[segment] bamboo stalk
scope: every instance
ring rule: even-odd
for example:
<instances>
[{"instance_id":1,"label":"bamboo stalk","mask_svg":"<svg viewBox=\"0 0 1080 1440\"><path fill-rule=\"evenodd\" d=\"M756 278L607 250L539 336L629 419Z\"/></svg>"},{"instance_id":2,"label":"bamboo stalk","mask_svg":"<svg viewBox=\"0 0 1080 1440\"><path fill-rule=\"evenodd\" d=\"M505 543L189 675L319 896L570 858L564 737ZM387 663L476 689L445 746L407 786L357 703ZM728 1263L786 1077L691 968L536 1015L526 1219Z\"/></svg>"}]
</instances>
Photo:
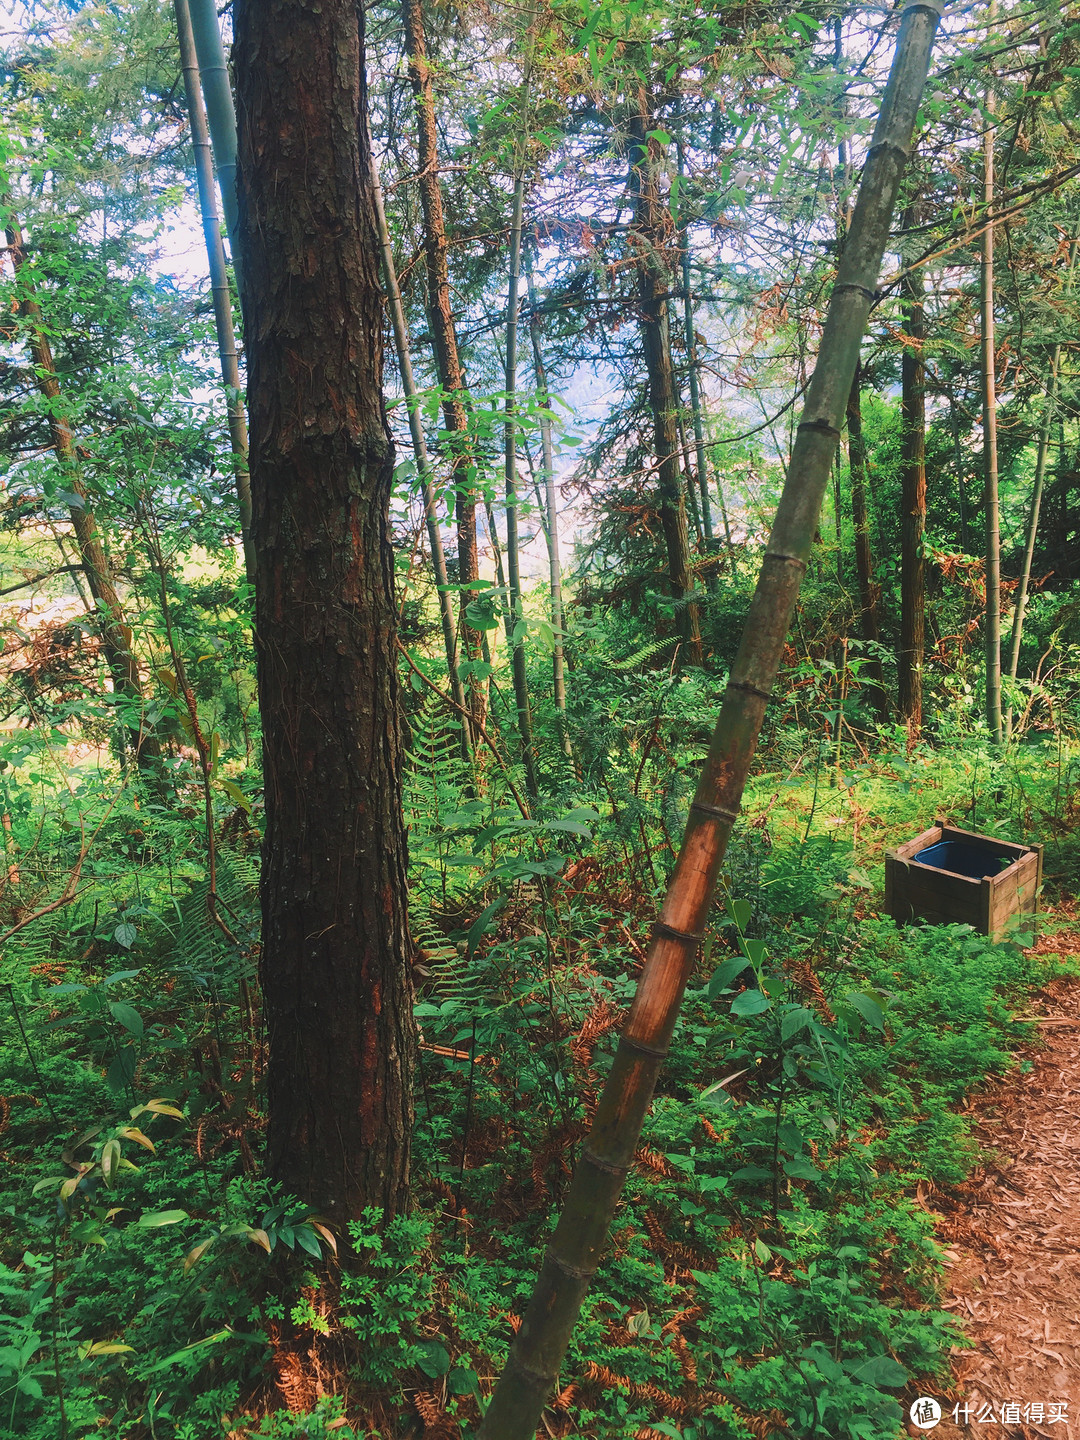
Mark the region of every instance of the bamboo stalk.
<instances>
[{"instance_id":1,"label":"bamboo stalk","mask_svg":"<svg viewBox=\"0 0 1080 1440\"><path fill-rule=\"evenodd\" d=\"M790 619L808 560L881 263L941 10L935 0L917 0L905 8L897 49L830 303L819 353L767 551L677 861L625 1029L574 1176L570 1193L516 1340L481 1425L477 1440L532 1440L588 1287L596 1270L700 942L720 865L736 816L767 703L778 671Z\"/></svg>"},{"instance_id":2,"label":"bamboo stalk","mask_svg":"<svg viewBox=\"0 0 1080 1440\"><path fill-rule=\"evenodd\" d=\"M680 184L680 231L682 243L682 266L684 310L684 331L688 368L690 404L695 444L697 485L699 490L701 518L704 530L706 548L711 554L714 548L714 535L708 481L696 338L693 320L693 304L691 290L691 254L688 216L683 208L682 188ZM685 178L685 161L684 148L680 140L677 145L677 163L680 182ZM730 551L730 532L727 538Z\"/></svg>"},{"instance_id":3,"label":"bamboo stalk","mask_svg":"<svg viewBox=\"0 0 1080 1440\"><path fill-rule=\"evenodd\" d=\"M1056 397L1061 350L1060 342L1055 348L1052 361L1050 383L1047 394L1042 425L1040 429L1036 466L1029 512L1024 557L1015 605L1010 645L1009 678L1015 683L1017 676L1020 650L1034 551L1038 528L1052 420ZM1005 715L1005 736L1011 738L1013 726L1013 709L1010 702Z\"/></svg>"},{"instance_id":4,"label":"bamboo stalk","mask_svg":"<svg viewBox=\"0 0 1080 1440\"><path fill-rule=\"evenodd\" d=\"M192 27L189 0L173 0L195 162L196 180L207 256L222 379L226 392L227 416L234 467L246 578L253 588L255 579L254 555L251 544L252 501L248 457L248 436L234 325L232 299L215 193L211 139L202 90Z\"/></svg>"},{"instance_id":5,"label":"bamboo stalk","mask_svg":"<svg viewBox=\"0 0 1080 1440\"><path fill-rule=\"evenodd\" d=\"M514 188L510 241L505 369L506 384L504 473L507 526L506 550L508 579L507 632L522 757L529 796L535 802L538 795L531 712L525 663L523 610L521 594L518 518L516 389L517 351L524 187L523 167L517 175Z\"/></svg>"},{"instance_id":6,"label":"bamboo stalk","mask_svg":"<svg viewBox=\"0 0 1080 1440\"><path fill-rule=\"evenodd\" d=\"M225 219L237 289L242 301L244 293L242 263L238 245L239 221L236 181L237 165L237 128L235 106L219 28L215 0L189 0L192 30Z\"/></svg>"},{"instance_id":7,"label":"bamboo stalk","mask_svg":"<svg viewBox=\"0 0 1080 1440\"><path fill-rule=\"evenodd\" d=\"M441 624L451 693L457 706L467 717L466 699L457 664L457 639L449 579L438 519L435 491L432 482L432 468L427 448L420 410L420 399L414 378L406 319L398 281L376 157L372 153L372 167L375 213L379 238L383 272L393 327L401 381L405 396L414 455L421 484L427 530L438 595ZM462 732L463 758L468 763L472 746L470 729L467 723Z\"/></svg>"},{"instance_id":8,"label":"bamboo stalk","mask_svg":"<svg viewBox=\"0 0 1080 1440\"><path fill-rule=\"evenodd\" d=\"M422 0L401 0L404 44L407 56L409 81L415 100L419 170L417 178L423 218L423 239L427 280L427 313L437 374L443 393L443 411L454 480L459 582L463 584L479 579L479 557L477 548L475 458L470 448L465 375L459 351L451 301L446 230L439 170L439 150L431 65L427 56ZM467 606L479 596L478 590L461 591L459 638L467 659L474 662L485 652L485 633L467 624ZM470 711L478 723L483 723L486 701L485 683L472 674L469 680Z\"/></svg>"},{"instance_id":9,"label":"bamboo stalk","mask_svg":"<svg viewBox=\"0 0 1080 1440\"><path fill-rule=\"evenodd\" d=\"M915 736L921 731L923 713L923 676L925 652L925 592L926 588L924 546L926 515L925 379L923 348L925 337L923 270L914 268L906 272L901 282L901 303L905 344L902 359L902 460L901 464L902 514L901 560L901 634L898 661L898 708ZM905 229L916 223L914 205L905 212Z\"/></svg>"},{"instance_id":10,"label":"bamboo stalk","mask_svg":"<svg viewBox=\"0 0 1080 1440\"><path fill-rule=\"evenodd\" d=\"M999 745L1002 741L1000 577L1000 532L994 300L994 226L991 222L984 230L981 261L984 483L986 601L985 606L985 701L986 719L992 742ZM992 213L995 186L994 159L995 128L991 125L983 136L984 196L988 213ZM988 19L992 27L996 14L996 4L991 0ZM994 97L988 93L986 107L992 113Z\"/></svg>"},{"instance_id":11,"label":"bamboo stalk","mask_svg":"<svg viewBox=\"0 0 1080 1440\"><path fill-rule=\"evenodd\" d=\"M860 614L862 638L868 645L880 643L880 628L878 614L878 589L874 579L874 568L866 490L866 455L861 416L861 367L857 363L847 404L848 444L857 575L860 595ZM864 668L871 682L869 687L872 705L879 719L885 721L888 710L880 659L873 653Z\"/></svg>"},{"instance_id":12,"label":"bamboo stalk","mask_svg":"<svg viewBox=\"0 0 1080 1440\"><path fill-rule=\"evenodd\" d=\"M1015 605L1010 646L1009 677L1013 683L1017 679L1019 657L1035 544L1037 535L1051 430L1060 373L1062 346L1060 342L1054 348L1051 364L1050 382L1048 387L1038 445L1036 467L1029 513L1023 565ZM1080 246L1080 242L1074 240L1070 247L1069 265L1065 285L1069 287ZM1010 702L1005 719L1005 738L1011 737L1013 722L1013 710Z\"/></svg>"},{"instance_id":13,"label":"bamboo stalk","mask_svg":"<svg viewBox=\"0 0 1080 1440\"><path fill-rule=\"evenodd\" d=\"M543 464L544 504L549 561L550 599L554 643L552 660L553 670L553 694L563 753L572 763L573 752L566 715L567 705L563 632L564 616L553 445L550 413L551 399L540 339L540 324L530 252L526 249L525 266L530 312L530 334L539 404L542 408L540 426Z\"/></svg>"}]
</instances>

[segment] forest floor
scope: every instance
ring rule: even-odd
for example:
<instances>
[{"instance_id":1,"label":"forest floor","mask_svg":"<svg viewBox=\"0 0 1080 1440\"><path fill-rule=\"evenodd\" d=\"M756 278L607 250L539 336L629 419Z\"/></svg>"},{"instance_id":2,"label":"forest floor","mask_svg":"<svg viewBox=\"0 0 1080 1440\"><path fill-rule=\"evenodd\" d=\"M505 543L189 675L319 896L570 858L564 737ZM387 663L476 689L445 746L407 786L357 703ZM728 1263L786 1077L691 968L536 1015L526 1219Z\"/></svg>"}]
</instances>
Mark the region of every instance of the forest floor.
<instances>
[{"instance_id":1,"label":"forest floor","mask_svg":"<svg viewBox=\"0 0 1080 1440\"><path fill-rule=\"evenodd\" d=\"M1080 1273L1075 1260L1080 1211L1080 976L1055 977L1031 999L1031 1013L1038 1016L1039 1037L1010 1076L970 1100L975 1135L985 1158L963 1186L918 1197L938 1219L937 1236L946 1243L949 1268L944 1304L960 1321L973 1347L953 1349L954 1391L942 1404L943 1420L932 1431L944 1440L983 1436L1080 1440ZM1058 917L1072 921L1072 928L1042 936L1035 953L1080 955L1074 915L1059 908ZM927 1432L910 1424L911 1435Z\"/></svg>"}]
</instances>

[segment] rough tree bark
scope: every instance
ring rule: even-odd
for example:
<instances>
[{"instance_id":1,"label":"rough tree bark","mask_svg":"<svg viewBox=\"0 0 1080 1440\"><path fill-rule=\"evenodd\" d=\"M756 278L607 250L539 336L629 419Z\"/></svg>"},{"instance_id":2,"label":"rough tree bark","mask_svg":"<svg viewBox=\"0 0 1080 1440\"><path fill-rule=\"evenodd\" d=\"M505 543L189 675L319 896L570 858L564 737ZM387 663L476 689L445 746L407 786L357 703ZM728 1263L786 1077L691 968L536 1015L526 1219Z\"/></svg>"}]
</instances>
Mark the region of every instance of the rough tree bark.
<instances>
[{"instance_id":1,"label":"rough tree bark","mask_svg":"<svg viewBox=\"0 0 1080 1440\"><path fill-rule=\"evenodd\" d=\"M382 320L364 73L363 10L349 0L238 0L234 18L240 149L240 236L244 254L259 677L266 799L261 977L268 1034L269 1172L291 1190L340 1221L373 1204L393 1213L407 1204L415 1047L406 914L406 844L402 818L393 560L388 517L393 457L381 390Z\"/></svg>"},{"instance_id":2,"label":"rough tree bark","mask_svg":"<svg viewBox=\"0 0 1080 1440\"><path fill-rule=\"evenodd\" d=\"M642 91L637 112L630 120L631 163L630 186L634 199L633 239L637 250L641 336L647 372L661 521L667 553L669 581L674 599L679 603L678 624L689 663L701 664L702 654L698 605L686 601L694 590L677 428L680 403L675 383L671 352L668 295L672 280L662 254L666 239L654 152L657 142L647 136L653 125L649 100Z\"/></svg>"}]
</instances>

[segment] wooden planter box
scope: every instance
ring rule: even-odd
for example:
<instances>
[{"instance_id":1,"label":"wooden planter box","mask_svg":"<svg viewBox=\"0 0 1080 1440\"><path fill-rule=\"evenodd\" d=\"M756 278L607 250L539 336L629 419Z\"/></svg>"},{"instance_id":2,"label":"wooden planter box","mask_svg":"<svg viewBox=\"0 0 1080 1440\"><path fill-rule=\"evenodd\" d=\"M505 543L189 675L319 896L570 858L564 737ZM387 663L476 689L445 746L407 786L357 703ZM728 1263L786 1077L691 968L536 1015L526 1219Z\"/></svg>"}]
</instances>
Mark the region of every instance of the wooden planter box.
<instances>
[{"instance_id":1,"label":"wooden planter box","mask_svg":"<svg viewBox=\"0 0 1080 1440\"><path fill-rule=\"evenodd\" d=\"M1000 938L1013 916L1036 916L1042 879L1043 845L1025 846L958 829L938 817L933 827L885 855L885 902L888 913L900 924L919 918L936 924L965 923L993 939Z\"/></svg>"}]
</instances>

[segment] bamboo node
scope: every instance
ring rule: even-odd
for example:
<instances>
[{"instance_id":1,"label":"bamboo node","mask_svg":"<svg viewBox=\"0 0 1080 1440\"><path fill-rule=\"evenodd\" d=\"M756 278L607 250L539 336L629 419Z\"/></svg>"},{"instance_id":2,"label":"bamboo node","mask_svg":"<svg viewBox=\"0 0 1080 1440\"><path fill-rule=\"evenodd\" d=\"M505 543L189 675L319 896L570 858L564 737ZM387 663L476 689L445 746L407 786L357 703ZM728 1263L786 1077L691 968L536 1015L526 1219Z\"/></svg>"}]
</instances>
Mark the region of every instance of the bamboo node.
<instances>
[{"instance_id":1,"label":"bamboo node","mask_svg":"<svg viewBox=\"0 0 1080 1440\"><path fill-rule=\"evenodd\" d=\"M651 1058L663 1061L669 1053L668 1047L657 1047L624 1034L621 1038L620 1043L623 1047L637 1051Z\"/></svg>"},{"instance_id":2,"label":"bamboo node","mask_svg":"<svg viewBox=\"0 0 1080 1440\"><path fill-rule=\"evenodd\" d=\"M741 691L754 695L768 703L771 698L771 691L764 690L748 681L743 681L729 680L726 688Z\"/></svg>"},{"instance_id":3,"label":"bamboo node","mask_svg":"<svg viewBox=\"0 0 1080 1440\"><path fill-rule=\"evenodd\" d=\"M689 808L693 811L727 821L733 825L739 818L738 811L729 810L722 807L694 800Z\"/></svg>"},{"instance_id":4,"label":"bamboo node","mask_svg":"<svg viewBox=\"0 0 1080 1440\"><path fill-rule=\"evenodd\" d=\"M840 431L825 419L802 420L797 427L798 431L808 430L818 432L826 435L838 442L840 438ZM845 286L838 286L834 289L852 288Z\"/></svg>"},{"instance_id":5,"label":"bamboo node","mask_svg":"<svg viewBox=\"0 0 1080 1440\"><path fill-rule=\"evenodd\" d=\"M549 1247L546 1254L546 1261L553 1265L570 1278L577 1280L591 1280L595 1272L596 1267L587 1268L579 1267L562 1258L553 1248Z\"/></svg>"},{"instance_id":6,"label":"bamboo node","mask_svg":"<svg viewBox=\"0 0 1080 1440\"><path fill-rule=\"evenodd\" d=\"M704 937L704 932L689 932L681 930L663 921L657 920L653 926L653 931L663 936L687 943L698 944Z\"/></svg>"},{"instance_id":7,"label":"bamboo node","mask_svg":"<svg viewBox=\"0 0 1080 1440\"><path fill-rule=\"evenodd\" d=\"M629 1169L629 1165L617 1165L598 1156L589 1147L582 1149L581 1158L582 1160L605 1172L616 1176L623 1177L627 1174Z\"/></svg>"}]
</instances>

